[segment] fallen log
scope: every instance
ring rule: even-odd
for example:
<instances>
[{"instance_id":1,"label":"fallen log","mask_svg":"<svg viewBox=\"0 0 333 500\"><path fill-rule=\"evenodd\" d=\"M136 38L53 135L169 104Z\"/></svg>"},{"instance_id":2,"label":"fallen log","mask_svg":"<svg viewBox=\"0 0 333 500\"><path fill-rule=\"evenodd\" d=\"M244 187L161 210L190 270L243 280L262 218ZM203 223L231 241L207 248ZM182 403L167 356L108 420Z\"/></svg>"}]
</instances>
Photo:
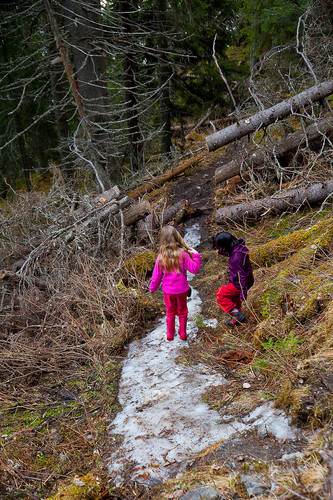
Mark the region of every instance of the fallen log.
<instances>
[{"instance_id":1,"label":"fallen log","mask_svg":"<svg viewBox=\"0 0 333 500\"><path fill-rule=\"evenodd\" d=\"M214 151L219 148L244 136L252 133L259 129L284 118L290 114L294 113L303 107L309 106L313 103L321 100L333 93L333 80L322 83L296 95L287 100L283 101L248 118L240 120L240 121L206 137L207 146L209 151Z\"/></svg>"},{"instance_id":2,"label":"fallen log","mask_svg":"<svg viewBox=\"0 0 333 500\"><path fill-rule=\"evenodd\" d=\"M252 202L241 203L230 207L224 207L217 210L215 218L217 224L222 225L226 225L234 223L241 223L245 221L255 221L267 214L272 214L287 211L292 211L298 209L304 204L311 205L323 202L328 197L333 194L333 179L321 183L317 183L310 186L291 190L287 190L261 200L256 200Z\"/></svg>"},{"instance_id":3,"label":"fallen log","mask_svg":"<svg viewBox=\"0 0 333 500\"><path fill-rule=\"evenodd\" d=\"M113 199L117 200L121 198L121 193L118 187L119 186L114 186L108 190L103 192L99 195L93 200L93 205L95 206L99 206L111 201Z\"/></svg>"},{"instance_id":4,"label":"fallen log","mask_svg":"<svg viewBox=\"0 0 333 500\"><path fill-rule=\"evenodd\" d=\"M218 168L215 173L215 182L220 183L239 174L241 172L256 168L263 164L269 155L270 156L279 159L285 154L303 147L308 142L310 143L324 135L333 136L333 118L325 118L307 127L305 131L301 130L281 140L269 148L261 148L255 151L250 152L245 159L239 155L230 162Z\"/></svg>"},{"instance_id":5,"label":"fallen log","mask_svg":"<svg viewBox=\"0 0 333 500\"><path fill-rule=\"evenodd\" d=\"M144 243L149 241L150 240L152 241L154 230L159 226L159 222L155 214L153 213L148 215L145 219L140 219L137 224L136 231L136 237L138 242L140 243Z\"/></svg>"},{"instance_id":6,"label":"fallen log","mask_svg":"<svg viewBox=\"0 0 333 500\"><path fill-rule=\"evenodd\" d=\"M186 170L191 167L193 167L200 163L205 157L205 155L200 154L187 160L183 163L177 167L158 177L147 183L136 190L129 193L129 196L134 199L136 199L145 194L160 186L174 177L178 175Z\"/></svg>"},{"instance_id":7,"label":"fallen log","mask_svg":"<svg viewBox=\"0 0 333 500\"><path fill-rule=\"evenodd\" d=\"M190 215L191 211L187 200L183 198L182 200L164 210L158 215L156 214L156 210L145 218L140 220L137 225L137 238L139 242L144 242L152 239L154 231L159 227L164 225L173 220L178 223L179 223L183 220Z\"/></svg>"},{"instance_id":8,"label":"fallen log","mask_svg":"<svg viewBox=\"0 0 333 500\"><path fill-rule=\"evenodd\" d=\"M188 201L185 199L183 199L173 205L172 205L163 211L158 218L161 225L166 225L170 220L175 220L175 222L179 223L187 217L190 213L190 209Z\"/></svg>"},{"instance_id":9,"label":"fallen log","mask_svg":"<svg viewBox=\"0 0 333 500\"><path fill-rule=\"evenodd\" d=\"M147 215L150 211L151 210L151 206L148 200L143 200L143 201L134 205L127 210L124 214L124 224L125 226L129 226L134 224Z\"/></svg>"}]
</instances>

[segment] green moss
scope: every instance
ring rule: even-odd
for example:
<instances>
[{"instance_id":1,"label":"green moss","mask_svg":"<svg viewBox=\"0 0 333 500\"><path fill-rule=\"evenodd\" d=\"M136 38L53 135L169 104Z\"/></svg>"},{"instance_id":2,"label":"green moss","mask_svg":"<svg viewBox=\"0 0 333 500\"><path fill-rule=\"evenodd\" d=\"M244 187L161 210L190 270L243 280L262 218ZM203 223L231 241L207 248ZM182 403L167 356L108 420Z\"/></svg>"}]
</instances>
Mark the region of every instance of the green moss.
<instances>
[{"instance_id":1,"label":"green moss","mask_svg":"<svg viewBox=\"0 0 333 500\"><path fill-rule=\"evenodd\" d=\"M122 278L120 278L120 279L116 286L117 286L117 289L120 294L120 295L124 295L124 296L128 294L131 290L132 289L127 288L124 283Z\"/></svg>"},{"instance_id":2,"label":"green moss","mask_svg":"<svg viewBox=\"0 0 333 500\"><path fill-rule=\"evenodd\" d=\"M92 474L88 474L81 478L76 477L73 481L73 485L62 487L56 495L48 498L47 500L97 500L103 497L103 492L104 488L99 478L91 475Z\"/></svg>"},{"instance_id":3,"label":"green moss","mask_svg":"<svg viewBox=\"0 0 333 500\"><path fill-rule=\"evenodd\" d=\"M279 218L276 223L273 222L268 236L271 239L276 239L287 234L292 233L294 229L298 230L303 229L307 227L315 221L317 222L323 220L331 215L331 209L332 208L328 207L324 209L313 215L312 212L307 215L302 211L297 211L299 212L284 215L283 218Z\"/></svg>"},{"instance_id":4,"label":"green moss","mask_svg":"<svg viewBox=\"0 0 333 500\"><path fill-rule=\"evenodd\" d=\"M288 235L282 236L263 245L256 249L251 250L250 257L254 267L267 267L288 258L297 252L298 257L298 261L307 260L317 253L326 249L332 240L333 234L333 219L331 218L320 222L308 229L304 229L296 231Z\"/></svg>"},{"instance_id":5,"label":"green moss","mask_svg":"<svg viewBox=\"0 0 333 500\"><path fill-rule=\"evenodd\" d=\"M152 272L155 264L156 258L156 253L152 251L145 251L129 259L125 260L123 265L123 269L135 275L138 275L142 277L146 275L148 272Z\"/></svg>"}]
</instances>

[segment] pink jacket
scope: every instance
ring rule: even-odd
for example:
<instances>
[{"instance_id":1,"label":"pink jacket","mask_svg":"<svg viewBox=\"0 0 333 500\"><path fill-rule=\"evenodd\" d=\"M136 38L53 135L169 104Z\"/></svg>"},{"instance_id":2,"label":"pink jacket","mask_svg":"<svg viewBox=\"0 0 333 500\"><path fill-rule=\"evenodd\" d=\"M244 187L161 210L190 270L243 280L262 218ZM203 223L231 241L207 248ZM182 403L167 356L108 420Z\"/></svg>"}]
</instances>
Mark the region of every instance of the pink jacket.
<instances>
[{"instance_id":1,"label":"pink jacket","mask_svg":"<svg viewBox=\"0 0 333 500\"><path fill-rule=\"evenodd\" d=\"M199 270L201 262L201 257L200 253L192 254L192 259L186 251L181 253L182 257L179 258L180 272L173 272L169 273L161 269L159 263L161 256L159 255L156 260L149 289L152 293L156 291L160 285L163 277L162 289L163 291L169 294L179 294L185 292L190 288L187 281L187 270L195 275Z\"/></svg>"}]
</instances>

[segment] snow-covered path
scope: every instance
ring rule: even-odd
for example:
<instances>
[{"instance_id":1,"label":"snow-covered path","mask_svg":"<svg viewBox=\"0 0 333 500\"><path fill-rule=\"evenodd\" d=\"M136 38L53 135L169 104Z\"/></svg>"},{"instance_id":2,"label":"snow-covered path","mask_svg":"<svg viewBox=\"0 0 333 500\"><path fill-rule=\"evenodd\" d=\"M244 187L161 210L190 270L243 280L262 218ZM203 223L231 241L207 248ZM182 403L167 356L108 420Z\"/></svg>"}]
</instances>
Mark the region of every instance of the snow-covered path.
<instances>
[{"instance_id":1,"label":"snow-covered path","mask_svg":"<svg viewBox=\"0 0 333 500\"><path fill-rule=\"evenodd\" d=\"M162 318L155 329L144 338L134 342L129 346L127 358L124 362L120 386L119 399L123 409L113 422L110 431L123 436L123 443L115 453L110 457L109 468L111 475L119 485L125 478L125 471L132 463L132 480L149 485L165 480L186 466L195 453L216 442L227 438L238 431L255 426L263 426L278 438L296 439L297 434L281 411L273 410L269 404L265 404L243 419L229 423L225 423L218 412L212 410L201 401L202 394L210 387L225 383L224 377L203 365L187 366L176 362L176 358L180 356L182 347L186 342L181 341L178 334L173 342L167 342L166 333L165 318ZM188 338L193 339L196 333L195 318L200 313L201 301L197 291L193 289L192 296L188 302L189 309ZM200 243L199 227L195 224L187 229L185 238L190 246L195 247Z\"/></svg>"}]
</instances>

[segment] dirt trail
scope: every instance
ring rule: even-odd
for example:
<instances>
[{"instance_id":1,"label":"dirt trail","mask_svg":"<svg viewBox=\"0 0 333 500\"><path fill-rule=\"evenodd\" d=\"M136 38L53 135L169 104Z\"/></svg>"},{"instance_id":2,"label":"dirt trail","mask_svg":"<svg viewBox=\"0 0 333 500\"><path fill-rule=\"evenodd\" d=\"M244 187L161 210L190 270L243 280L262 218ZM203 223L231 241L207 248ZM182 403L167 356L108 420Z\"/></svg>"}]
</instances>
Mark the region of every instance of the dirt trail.
<instances>
[{"instance_id":1,"label":"dirt trail","mask_svg":"<svg viewBox=\"0 0 333 500\"><path fill-rule=\"evenodd\" d=\"M194 172L189 175L184 174L169 184L168 191L170 198L170 203L175 203L185 198L188 200L192 213L191 219L200 225L201 246L207 246L208 230L206 224L214 209L214 193L215 187L214 176L216 168L215 163L205 167L197 167Z\"/></svg>"}]
</instances>

